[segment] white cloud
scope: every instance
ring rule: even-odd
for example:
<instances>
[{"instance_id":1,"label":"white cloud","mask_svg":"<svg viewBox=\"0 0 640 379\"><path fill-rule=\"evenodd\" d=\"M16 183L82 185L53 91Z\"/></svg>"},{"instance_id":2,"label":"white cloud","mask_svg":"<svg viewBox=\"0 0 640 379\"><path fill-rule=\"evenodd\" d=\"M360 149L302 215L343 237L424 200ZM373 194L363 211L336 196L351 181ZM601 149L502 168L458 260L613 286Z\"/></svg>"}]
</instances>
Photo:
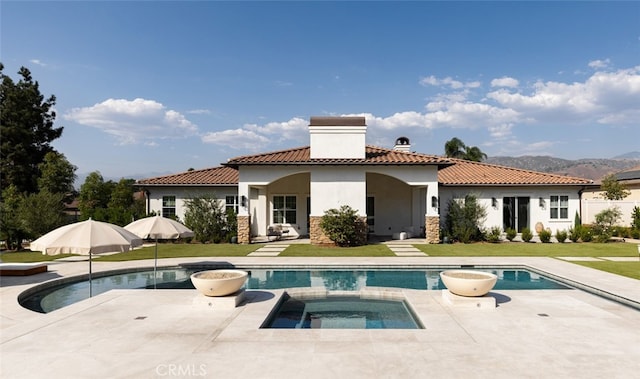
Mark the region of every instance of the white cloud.
<instances>
[{"instance_id":1,"label":"white cloud","mask_svg":"<svg viewBox=\"0 0 640 379\"><path fill-rule=\"evenodd\" d=\"M211 132L204 134L201 138L203 143L207 143L240 149L244 149L252 151L261 151L269 142L269 138L252 131L243 129L234 129L218 132Z\"/></svg>"},{"instance_id":2,"label":"white cloud","mask_svg":"<svg viewBox=\"0 0 640 379\"><path fill-rule=\"evenodd\" d=\"M449 87L453 89L474 88L480 87L481 83L477 81L467 82L463 82L455 80L450 77L439 79L434 76L428 76L430 77L425 77L420 80L420 84L427 86L432 86Z\"/></svg>"},{"instance_id":3,"label":"white cloud","mask_svg":"<svg viewBox=\"0 0 640 379\"><path fill-rule=\"evenodd\" d=\"M204 114L208 115L211 114L211 111L207 109L194 109L186 112L188 114Z\"/></svg>"},{"instance_id":4,"label":"white cloud","mask_svg":"<svg viewBox=\"0 0 640 379\"><path fill-rule=\"evenodd\" d=\"M64 119L83 125L93 127L113 136L122 144L133 144L161 139L187 137L197 133L198 128L181 114L173 110L167 110L164 105L155 101L138 98L131 101L124 99L108 99L91 107L73 108L64 115Z\"/></svg>"},{"instance_id":5,"label":"white cloud","mask_svg":"<svg viewBox=\"0 0 640 379\"><path fill-rule=\"evenodd\" d=\"M47 64L38 59L30 59L29 62L46 68Z\"/></svg>"},{"instance_id":6,"label":"white cloud","mask_svg":"<svg viewBox=\"0 0 640 379\"><path fill-rule=\"evenodd\" d=\"M509 77L503 77L501 78L493 79L491 82L491 87L502 87L517 88L519 84L519 80Z\"/></svg>"},{"instance_id":7,"label":"white cloud","mask_svg":"<svg viewBox=\"0 0 640 379\"><path fill-rule=\"evenodd\" d=\"M602 69L608 67L610 64L610 59L606 59L604 60L596 60L589 62L588 66L595 69Z\"/></svg>"},{"instance_id":8,"label":"white cloud","mask_svg":"<svg viewBox=\"0 0 640 379\"><path fill-rule=\"evenodd\" d=\"M342 114L342 116L365 116L369 130L368 137L379 142L393 140L398 132L411 134L428 133L436 129L486 130L486 142L476 144L493 147L493 155L551 155L558 141L537 141L536 131L551 125L592 125L598 123L620 127L633 127L640 118L640 66L622 70L612 71L598 70L581 82L539 81L525 88L517 78L504 76L490 80L491 90L483 92L481 83L475 82L464 83L450 78L439 79L433 76L422 78L421 85L442 86L440 92L428 99L423 110L407 110L384 116L371 113ZM292 141L308 143L308 117L294 117L286 121L244 125L242 128L210 133L202 136L202 142L252 151L264 151L265 146L285 146ZM325 112L337 116L341 114Z\"/></svg>"},{"instance_id":9,"label":"white cloud","mask_svg":"<svg viewBox=\"0 0 640 379\"><path fill-rule=\"evenodd\" d=\"M530 119L540 122L550 121L571 123L598 122L605 124L620 123L628 124L637 123L640 114L637 106L640 102L640 65L634 68L610 72L600 71L596 72L584 82L563 83L550 81L546 82L539 81L534 84L531 93L527 94L500 89L487 94L488 98L497 102L499 106L511 109L526 115Z\"/></svg>"}]
</instances>

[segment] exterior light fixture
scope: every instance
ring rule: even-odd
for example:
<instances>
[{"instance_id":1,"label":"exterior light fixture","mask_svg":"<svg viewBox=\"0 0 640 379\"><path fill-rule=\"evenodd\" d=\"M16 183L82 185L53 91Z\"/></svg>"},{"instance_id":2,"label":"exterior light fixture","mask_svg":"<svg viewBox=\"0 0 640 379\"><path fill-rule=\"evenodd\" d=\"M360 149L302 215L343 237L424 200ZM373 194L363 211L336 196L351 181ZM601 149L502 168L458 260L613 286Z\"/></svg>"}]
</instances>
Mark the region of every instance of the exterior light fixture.
<instances>
[{"instance_id":1,"label":"exterior light fixture","mask_svg":"<svg viewBox=\"0 0 640 379\"><path fill-rule=\"evenodd\" d=\"M432 208L438 208L438 198L436 196L432 196L431 198L431 202Z\"/></svg>"},{"instance_id":2,"label":"exterior light fixture","mask_svg":"<svg viewBox=\"0 0 640 379\"><path fill-rule=\"evenodd\" d=\"M494 197L492 197L491 202L493 208L498 208L498 200Z\"/></svg>"}]
</instances>

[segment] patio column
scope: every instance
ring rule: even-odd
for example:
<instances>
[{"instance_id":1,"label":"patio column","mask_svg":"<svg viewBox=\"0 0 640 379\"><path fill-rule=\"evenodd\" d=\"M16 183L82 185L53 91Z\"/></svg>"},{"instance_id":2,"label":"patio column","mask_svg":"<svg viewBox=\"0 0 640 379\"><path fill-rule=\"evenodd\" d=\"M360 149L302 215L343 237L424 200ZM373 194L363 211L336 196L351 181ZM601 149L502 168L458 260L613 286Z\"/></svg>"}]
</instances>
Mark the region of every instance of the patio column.
<instances>
[{"instance_id":1,"label":"patio column","mask_svg":"<svg viewBox=\"0 0 640 379\"><path fill-rule=\"evenodd\" d=\"M426 243L431 244L438 244L440 241L440 237L439 233L440 223L439 216L426 216L425 223Z\"/></svg>"},{"instance_id":2,"label":"patio column","mask_svg":"<svg viewBox=\"0 0 640 379\"><path fill-rule=\"evenodd\" d=\"M251 244L251 237L250 226L251 224L250 219L250 215L237 215L237 237L238 243L243 244Z\"/></svg>"}]
</instances>

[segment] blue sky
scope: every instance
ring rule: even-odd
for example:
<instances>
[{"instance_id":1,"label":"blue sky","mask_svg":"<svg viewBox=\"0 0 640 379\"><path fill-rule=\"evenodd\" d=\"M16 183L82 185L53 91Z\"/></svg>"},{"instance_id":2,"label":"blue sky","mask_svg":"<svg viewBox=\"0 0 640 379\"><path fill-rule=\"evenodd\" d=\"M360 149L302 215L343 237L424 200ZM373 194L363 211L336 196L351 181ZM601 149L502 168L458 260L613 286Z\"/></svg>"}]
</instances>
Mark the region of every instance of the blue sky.
<instances>
[{"instance_id":1,"label":"blue sky","mask_svg":"<svg viewBox=\"0 0 640 379\"><path fill-rule=\"evenodd\" d=\"M170 2L88 1L1 1L0 59L5 65L4 73L17 80L20 66L28 66L45 96L56 94L57 126L64 126L63 136L52 144L83 174L98 170L105 178L146 177L216 166L232 157L307 145L309 116L365 115L368 121L367 143L390 148L398 136L409 136L414 151L443 155L445 142L455 136L493 156L550 155L562 158L608 158L640 149L640 2L233 2L199 1Z\"/></svg>"}]
</instances>

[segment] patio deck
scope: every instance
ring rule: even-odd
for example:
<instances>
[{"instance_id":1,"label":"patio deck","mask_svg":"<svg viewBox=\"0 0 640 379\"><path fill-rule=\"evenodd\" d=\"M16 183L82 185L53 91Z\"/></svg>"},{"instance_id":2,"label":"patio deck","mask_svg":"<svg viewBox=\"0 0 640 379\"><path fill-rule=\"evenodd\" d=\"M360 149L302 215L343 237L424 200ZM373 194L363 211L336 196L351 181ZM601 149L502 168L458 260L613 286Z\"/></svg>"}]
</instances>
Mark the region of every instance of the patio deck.
<instances>
[{"instance_id":1,"label":"patio deck","mask_svg":"<svg viewBox=\"0 0 640 379\"><path fill-rule=\"evenodd\" d=\"M87 262L52 262L48 272L26 277L1 277L0 342L0 376L15 378L102 378L181 377L276 378L301 374L309 378L431 377L444 378L580 377L584 378L633 377L640 371L640 311L579 290L558 290L494 291L499 307L490 311L451 307L444 300L440 291L402 290L427 329L419 330L292 330L258 329L283 290L247 291L247 302L235 309L214 309L204 306L195 290L119 290L106 293L47 314L28 311L17 303L17 295L34 284L47 280L87 273ZM288 266L330 265L335 266L490 265L525 265L640 303L640 282L551 258L404 257L356 258L216 257L215 260L240 265L273 264ZM153 267L153 260L121 262L93 262L94 272L129 267ZM201 262L202 258L160 260L160 266L171 266L187 262Z\"/></svg>"}]
</instances>

